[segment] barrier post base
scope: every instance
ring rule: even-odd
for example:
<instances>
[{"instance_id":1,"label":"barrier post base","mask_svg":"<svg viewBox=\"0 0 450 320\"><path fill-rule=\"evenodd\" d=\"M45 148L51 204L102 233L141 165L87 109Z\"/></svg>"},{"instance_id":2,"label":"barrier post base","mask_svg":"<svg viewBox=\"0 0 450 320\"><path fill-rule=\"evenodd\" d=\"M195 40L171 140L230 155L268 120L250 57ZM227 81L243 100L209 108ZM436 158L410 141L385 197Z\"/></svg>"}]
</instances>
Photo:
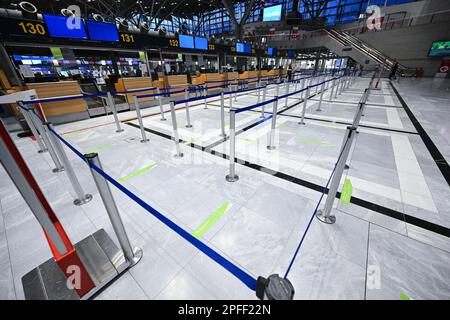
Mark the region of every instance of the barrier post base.
<instances>
[{"instance_id":1,"label":"barrier post base","mask_svg":"<svg viewBox=\"0 0 450 320\"><path fill-rule=\"evenodd\" d=\"M294 296L295 292L294 288L291 282L286 278L281 278L278 274L274 274L266 278L262 277L258 277L256 285L256 295L259 299L264 300L292 300Z\"/></svg>"},{"instance_id":2,"label":"barrier post base","mask_svg":"<svg viewBox=\"0 0 450 320\"><path fill-rule=\"evenodd\" d=\"M227 176L226 174L226 181L230 182L234 182L239 180L239 176L235 174L236 175L232 175L228 174Z\"/></svg>"},{"instance_id":3,"label":"barrier post base","mask_svg":"<svg viewBox=\"0 0 450 320\"><path fill-rule=\"evenodd\" d=\"M149 141L149 139L141 139L140 141L141 143L145 143Z\"/></svg>"},{"instance_id":4,"label":"barrier post base","mask_svg":"<svg viewBox=\"0 0 450 320\"><path fill-rule=\"evenodd\" d=\"M52 172L55 173L63 172L64 171L64 167L60 167L62 168L56 168L52 169Z\"/></svg>"},{"instance_id":5,"label":"barrier post base","mask_svg":"<svg viewBox=\"0 0 450 320\"><path fill-rule=\"evenodd\" d=\"M114 132L118 133L122 132L125 130L123 129L119 129Z\"/></svg>"},{"instance_id":6,"label":"barrier post base","mask_svg":"<svg viewBox=\"0 0 450 320\"><path fill-rule=\"evenodd\" d=\"M39 150L38 153L43 153L48 152L48 149L41 149L43 150Z\"/></svg>"},{"instance_id":7,"label":"barrier post base","mask_svg":"<svg viewBox=\"0 0 450 320\"><path fill-rule=\"evenodd\" d=\"M186 128L191 128L194 126L190 124L189 125L185 125Z\"/></svg>"},{"instance_id":8,"label":"barrier post base","mask_svg":"<svg viewBox=\"0 0 450 320\"><path fill-rule=\"evenodd\" d=\"M327 216L323 214L323 212L322 210L318 210L316 214L316 218L322 222L328 224L334 224L336 221L336 217L332 215Z\"/></svg>"},{"instance_id":9,"label":"barrier post base","mask_svg":"<svg viewBox=\"0 0 450 320\"><path fill-rule=\"evenodd\" d=\"M91 194L87 194L81 199L75 199L73 202L74 205L79 206L80 206L87 203L91 201L93 197Z\"/></svg>"},{"instance_id":10,"label":"barrier post base","mask_svg":"<svg viewBox=\"0 0 450 320\"><path fill-rule=\"evenodd\" d=\"M80 259L96 285L95 287L82 297L79 297L75 289L71 288L67 285L68 279L53 258L48 260L26 274L21 278L26 300L84 300L88 299L129 268L136 264L142 256L142 251L139 247L134 249L136 255L134 261L127 261L122 252L102 228L91 235L82 240L75 245L75 249Z\"/></svg>"},{"instance_id":11,"label":"barrier post base","mask_svg":"<svg viewBox=\"0 0 450 320\"><path fill-rule=\"evenodd\" d=\"M269 146L271 145L267 146L267 149L270 150L275 150L276 148L276 146Z\"/></svg>"}]
</instances>

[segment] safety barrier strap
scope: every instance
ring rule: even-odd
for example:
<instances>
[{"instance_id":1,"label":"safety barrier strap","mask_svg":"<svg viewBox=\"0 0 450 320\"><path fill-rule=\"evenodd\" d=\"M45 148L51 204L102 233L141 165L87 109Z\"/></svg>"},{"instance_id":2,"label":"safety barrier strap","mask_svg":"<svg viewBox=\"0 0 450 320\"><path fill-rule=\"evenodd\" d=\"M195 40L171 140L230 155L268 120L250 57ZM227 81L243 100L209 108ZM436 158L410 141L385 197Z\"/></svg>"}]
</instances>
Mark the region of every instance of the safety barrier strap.
<instances>
[{"instance_id":1,"label":"safety barrier strap","mask_svg":"<svg viewBox=\"0 0 450 320\"><path fill-rule=\"evenodd\" d=\"M236 114L253 109L264 105L272 103L277 100L279 99L277 98L273 98L273 99L258 103L254 105L248 107L237 109L235 112Z\"/></svg>"},{"instance_id":2,"label":"safety barrier strap","mask_svg":"<svg viewBox=\"0 0 450 320\"><path fill-rule=\"evenodd\" d=\"M195 101L202 100L219 96L222 94L220 93L215 93L217 94L205 95L207 96L194 97L192 98L175 101L173 101L175 105L182 104L182 103L186 103Z\"/></svg>"},{"instance_id":3,"label":"safety barrier strap","mask_svg":"<svg viewBox=\"0 0 450 320\"><path fill-rule=\"evenodd\" d=\"M228 271L241 281L250 289L254 291L256 290L256 279L245 271L221 255L213 249L195 237L189 232L185 230L145 202L101 169L93 164L89 163L90 167L121 191L147 211L171 229L190 243ZM53 134L58 138L70 149L84 161L84 156L57 133L54 130L50 129Z\"/></svg>"},{"instance_id":4,"label":"safety barrier strap","mask_svg":"<svg viewBox=\"0 0 450 320\"><path fill-rule=\"evenodd\" d=\"M115 95L116 94L130 94L135 93L148 91L152 91L157 89L157 87L150 87L146 88L143 88L135 89L124 91L116 91L110 92Z\"/></svg>"},{"instance_id":5,"label":"safety barrier strap","mask_svg":"<svg viewBox=\"0 0 450 320\"><path fill-rule=\"evenodd\" d=\"M296 258L305 238L309 230L313 220L319 208L321 201L322 201L327 189L330 182L339 162L339 161L343 154L347 144L349 140L348 136L347 139L336 162L331 174L323 190L318 202L312 215L298 245L292 259L291 260L287 270L285 274L284 278L287 278Z\"/></svg>"}]
</instances>

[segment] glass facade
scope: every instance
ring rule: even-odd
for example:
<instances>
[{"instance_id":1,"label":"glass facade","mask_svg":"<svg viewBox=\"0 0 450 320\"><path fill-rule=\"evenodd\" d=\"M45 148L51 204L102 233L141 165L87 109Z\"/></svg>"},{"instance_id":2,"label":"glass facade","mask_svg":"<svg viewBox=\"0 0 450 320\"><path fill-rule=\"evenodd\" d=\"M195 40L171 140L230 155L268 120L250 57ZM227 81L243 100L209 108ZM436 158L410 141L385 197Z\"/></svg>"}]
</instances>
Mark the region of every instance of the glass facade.
<instances>
[{"instance_id":1,"label":"glass facade","mask_svg":"<svg viewBox=\"0 0 450 320\"><path fill-rule=\"evenodd\" d=\"M387 6L417 1L418 0L330 0L326 1L322 0L299 0L298 9L302 19L306 21L316 18L322 18L326 26L348 23L358 20L361 14L365 14L366 8L370 5ZM231 33L233 30L232 22L225 8L220 8L207 12L201 17L198 16L191 19L173 17L169 20L159 21L153 21L150 26L154 28L159 25L165 28L167 32L175 32L180 29L190 32L196 32L197 34L216 35ZM246 23L249 23L262 21L262 8L259 3L249 15ZM270 6L279 4L283 4L283 16L293 10L293 0L275 0L270 2ZM237 20L239 23L245 12L246 0L235 4L235 11Z\"/></svg>"}]
</instances>

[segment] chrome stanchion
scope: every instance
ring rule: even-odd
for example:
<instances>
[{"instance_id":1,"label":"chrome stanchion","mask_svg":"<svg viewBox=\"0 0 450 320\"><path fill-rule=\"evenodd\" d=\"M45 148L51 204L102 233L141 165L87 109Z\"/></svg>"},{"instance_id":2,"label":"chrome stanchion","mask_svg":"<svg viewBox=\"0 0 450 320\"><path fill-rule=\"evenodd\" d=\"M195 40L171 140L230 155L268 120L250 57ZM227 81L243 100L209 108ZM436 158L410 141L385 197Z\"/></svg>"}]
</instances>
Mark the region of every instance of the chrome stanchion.
<instances>
[{"instance_id":1,"label":"chrome stanchion","mask_svg":"<svg viewBox=\"0 0 450 320\"><path fill-rule=\"evenodd\" d=\"M267 101L266 100L267 86L267 85L268 84L266 84L263 89L263 102ZM266 104L262 105L261 110L261 118L264 118L265 116L265 105Z\"/></svg>"},{"instance_id":2,"label":"chrome stanchion","mask_svg":"<svg viewBox=\"0 0 450 320\"><path fill-rule=\"evenodd\" d=\"M204 89L204 109L208 109L207 104L207 85L205 82Z\"/></svg>"},{"instance_id":3,"label":"chrome stanchion","mask_svg":"<svg viewBox=\"0 0 450 320\"><path fill-rule=\"evenodd\" d=\"M120 214L107 181L94 167L94 166L102 171L102 166L97 153L91 153L84 156L88 164L102 200L121 248L124 254L125 258L130 264L132 266L139 262L143 254L142 250L138 247L132 248L131 244L121 218Z\"/></svg>"},{"instance_id":4,"label":"chrome stanchion","mask_svg":"<svg viewBox=\"0 0 450 320\"><path fill-rule=\"evenodd\" d=\"M235 160L236 162L235 155L235 110L231 110L230 113L230 127L229 131L230 137L230 159L229 157L230 165L230 172L226 177L226 181L230 182L234 182L239 180L239 178L237 174L236 176L235 169Z\"/></svg>"},{"instance_id":5,"label":"chrome stanchion","mask_svg":"<svg viewBox=\"0 0 450 320\"><path fill-rule=\"evenodd\" d=\"M339 93L339 87L341 82L341 78L340 76L337 80L335 94L335 98L336 100Z\"/></svg>"},{"instance_id":6,"label":"chrome stanchion","mask_svg":"<svg viewBox=\"0 0 450 320\"><path fill-rule=\"evenodd\" d=\"M323 100L324 90L325 92L324 87L324 83L325 85L324 81L321 85L321 89L319 103L317 108L316 111L320 111L318 112L322 111L321 109L321 105Z\"/></svg>"},{"instance_id":7,"label":"chrome stanchion","mask_svg":"<svg viewBox=\"0 0 450 320\"><path fill-rule=\"evenodd\" d=\"M220 108L221 116L221 134L220 136L224 137L226 136L225 127L225 118L224 101L224 92L221 92L221 110Z\"/></svg>"},{"instance_id":8,"label":"chrome stanchion","mask_svg":"<svg viewBox=\"0 0 450 320\"><path fill-rule=\"evenodd\" d=\"M46 130L41 121L35 113L31 111L30 115L33 120L33 121L41 135L45 144L46 145L50 155L55 165L55 167L52 171L56 173L57 172L65 171L55 151L52 146Z\"/></svg>"},{"instance_id":9,"label":"chrome stanchion","mask_svg":"<svg viewBox=\"0 0 450 320\"><path fill-rule=\"evenodd\" d=\"M113 115L116 125L117 128L116 133L125 131L121 128L119 119L117 113L117 109L113 98L111 93L109 92L107 92L107 97L108 103L110 107L113 114Z\"/></svg>"},{"instance_id":10,"label":"chrome stanchion","mask_svg":"<svg viewBox=\"0 0 450 320\"><path fill-rule=\"evenodd\" d=\"M333 96L335 88L335 84L336 80L335 78L331 80L331 90L329 98L329 101L332 102L333 100Z\"/></svg>"},{"instance_id":11,"label":"chrome stanchion","mask_svg":"<svg viewBox=\"0 0 450 320\"><path fill-rule=\"evenodd\" d=\"M193 127L190 120L189 102L187 101L189 98L188 90L186 88L185 91L185 101L186 99L185 105L186 115L187 121L186 128L190 128Z\"/></svg>"},{"instance_id":12,"label":"chrome stanchion","mask_svg":"<svg viewBox=\"0 0 450 320\"><path fill-rule=\"evenodd\" d=\"M149 140L146 136L141 114L139 105L138 98L137 96L134 96L135 102L135 108L138 119L138 120L140 127L142 138L143 139L139 142L144 143L149 141Z\"/></svg>"},{"instance_id":13,"label":"chrome stanchion","mask_svg":"<svg viewBox=\"0 0 450 320\"><path fill-rule=\"evenodd\" d=\"M334 215L330 215L340 182L350 150L356 129L355 127L349 126L347 129L346 134L344 140L344 148L340 156L334 173L331 181L325 205L323 210L317 210L316 217L321 221L328 224L332 224L336 222L336 218Z\"/></svg>"},{"instance_id":14,"label":"chrome stanchion","mask_svg":"<svg viewBox=\"0 0 450 320\"><path fill-rule=\"evenodd\" d=\"M161 119L159 120L163 121L167 120L166 119L164 115L164 111L163 107L162 98L160 91L160 89L161 88L157 87L157 96L160 109Z\"/></svg>"},{"instance_id":15,"label":"chrome stanchion","mask_svg":"<svg viewBox=\"0 0 450 320\"><path fill-rule=\"evenodd\" d=\"M32 112L28 109L25 109L22 102L17 102L18 105L23 107L19 109L23 115L26 122L37 142L39 147L38 153L42 153L48 151L38 131L33 122L29 113L30 112Z\"/></svg>"},{"instance_id":16,"label":"chrome stanchion","mask_svg":"<svg viewBox=\"0 0 450 320\"><path fill-rule=\"evenodd\" d=\"M306 78L302 78L301 81L300 87L303 88L304 88L306 82ZM305 91L302 91L301 94L300 98L303 99L304 97L304 95Z\"/></svg>"},{"instance_id":17,"label":"chrome stanchion","mask_svg":"<svg viewBox=\"0 0 450 320\"><path fill-rule=\"evenodd\" d=\"M307 103L310 93L310 87L308 86L306 90L305 97L303 103L303 107L302 111L301 120L298 124L305 125L304 119L306 111Z\"/></svg>"},{"instance_id":18,"label":"chrome stanchion","mask_svg":"<svg viewBox=\"0 0 450 320\"><path fill-rule=\"evenodd\" d=\"M285 80L285 95L288 95L289 93L289 82ZM288 96L286 96L285 101L285 109L288 105Z\"/></svg>"},{"instance_id":19,"label":"chrome stanchion","mask_svg":"<svg viewBox=\"0 0 450 320\"><path fill-rule=\"evenodd\" d=\"M179 139L177 123L175 109L175 104L172 100L172 102L170 102L171 115L173 128L174 139L176 147L176 153L174 157L176 158L180 158L183 157L183 153L181 152L181 148L179 143Z\"/></svg>"},{"instance_id":20,"label":"chrome stanchion","mask_svg":"<svg viewBox=\"0 0 450 320\"><path fill-rule=\"evenodd\" d=\"M271 130L269 134L269 140L267 148L269 150L273 150L276 148L274 144L275 137L275 133L277 116L278 103L278 99L277 97L273 104L273 108L271 126Z\"/></svg>"},{"instance_id":21,"label":"chrome stanchion","mask_svg":"<svg viewBox=\"0 0 450 320\"><path fill-rule=\"evenodd\" d=\"M258 86L257 93L257 103L260 103L260 82L258 79L257 86Z\"/></svg>"},{"instance_id":22,"label":"chrome stanchion","mask_svg":"<svg viewBox=\"0 0 450 320\"><path fill-rule=\"evenodd\" d=\"M44 124L50 129L49 135L51 142L52 142L56 152L61 160L63 164L68 178L76 194L77 198L72 202L77 206L85 204L92 200L92 195L84 192L74 171L72 166L69 161L59 138L55 136L53 126L49 121Z\"/></svg>"},{"instance_id":23,"label":"chrome stanchion","mask_svg":"<svg viewBox=\"0 0 450 320\"><path fill-rule=\"evenodd\" d=\"M236 82L235 86L234 101L237 102L237 92L239 89L239 84L240 83ZM231 106L230 107L231 109Z\"/></svg>"}]
</instances>

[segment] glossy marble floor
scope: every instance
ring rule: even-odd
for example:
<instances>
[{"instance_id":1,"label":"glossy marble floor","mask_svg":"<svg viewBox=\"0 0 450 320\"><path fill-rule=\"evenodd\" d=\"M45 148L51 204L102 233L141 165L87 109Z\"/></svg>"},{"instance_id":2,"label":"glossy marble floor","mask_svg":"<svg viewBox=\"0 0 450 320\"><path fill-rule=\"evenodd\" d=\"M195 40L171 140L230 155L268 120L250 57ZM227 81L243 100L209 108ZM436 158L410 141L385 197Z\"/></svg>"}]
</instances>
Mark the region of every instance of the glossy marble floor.
<instances>
[{"instance_id":1,"label":"glossy marble floor","mask_svg":"<svg viewBox=\"0 0 450 320\"><path fill-rule=\"evenodd\" d=\"M165 113L166 121L161 121L157 108L143 109L143 120L149 142L140 144L141 135L134 112L119 113L124 132L116 134L112 116L102 117L57 126L56 130L81 152L98 152L105 171L142 199L189 232L193 232L220 207L226 206L226 212L199 238L218 252L254 276L284 275L338 157L346 126L351 123L359 100L369 81L362 78L331 102L329 89L324 92L321 111L317 111L319 95L312 92L307 104L305 125L298 124L303 106L302 97L297 95L279 103L275 144L277 149L270 151L266 149L271 120L261 121L261 108L237 114L236 156L239 160L235 170L241 179L233 184L224 180L228 170L229 140L220 137L220 100L210 98L206 110L202 101L194 103L190 110L192 128L186 128L186 111L181 108L176 114L184 157L176 160L170 113ZM399 299L402 294L415 299L450 299L450 187L423 139L389 82L384 79L380 89L372 92L348 161L350 168L343 174L353 185L353 203L343 205L336 199L333 211L337 218L335 225L324 225L315 218L288 277L296 289L295 299ZM225 270L116 189L112 189L132 244L144 248L144 259L99 295L96 299L255 299L255 294ZM41 229L4 170L0 169L0 299L24 299L20 277L51 256ZM78 241L102 227L113 237L113 232L89 170L69 149L65 149L85 190L95 196L91 202L80 207L73 206L74 193L64 172L55 174L50 171L54 166L48 154L37 154L37 144L29 138L13 138L73 242ZM438 83L430 79L404 80L394 86L441 153L449 160L450 101L447 83ZM257 102L257 93L249 92L232 101L233 108L245 107ZM230 100L225 99L226 134L228 130ZM266 92L268 100L277 92L272 88ZM267 105L264 116L270 116L273 108ZM150 168L139 175L132 174L143 168Z\"/></svg>"}]
</instances>

